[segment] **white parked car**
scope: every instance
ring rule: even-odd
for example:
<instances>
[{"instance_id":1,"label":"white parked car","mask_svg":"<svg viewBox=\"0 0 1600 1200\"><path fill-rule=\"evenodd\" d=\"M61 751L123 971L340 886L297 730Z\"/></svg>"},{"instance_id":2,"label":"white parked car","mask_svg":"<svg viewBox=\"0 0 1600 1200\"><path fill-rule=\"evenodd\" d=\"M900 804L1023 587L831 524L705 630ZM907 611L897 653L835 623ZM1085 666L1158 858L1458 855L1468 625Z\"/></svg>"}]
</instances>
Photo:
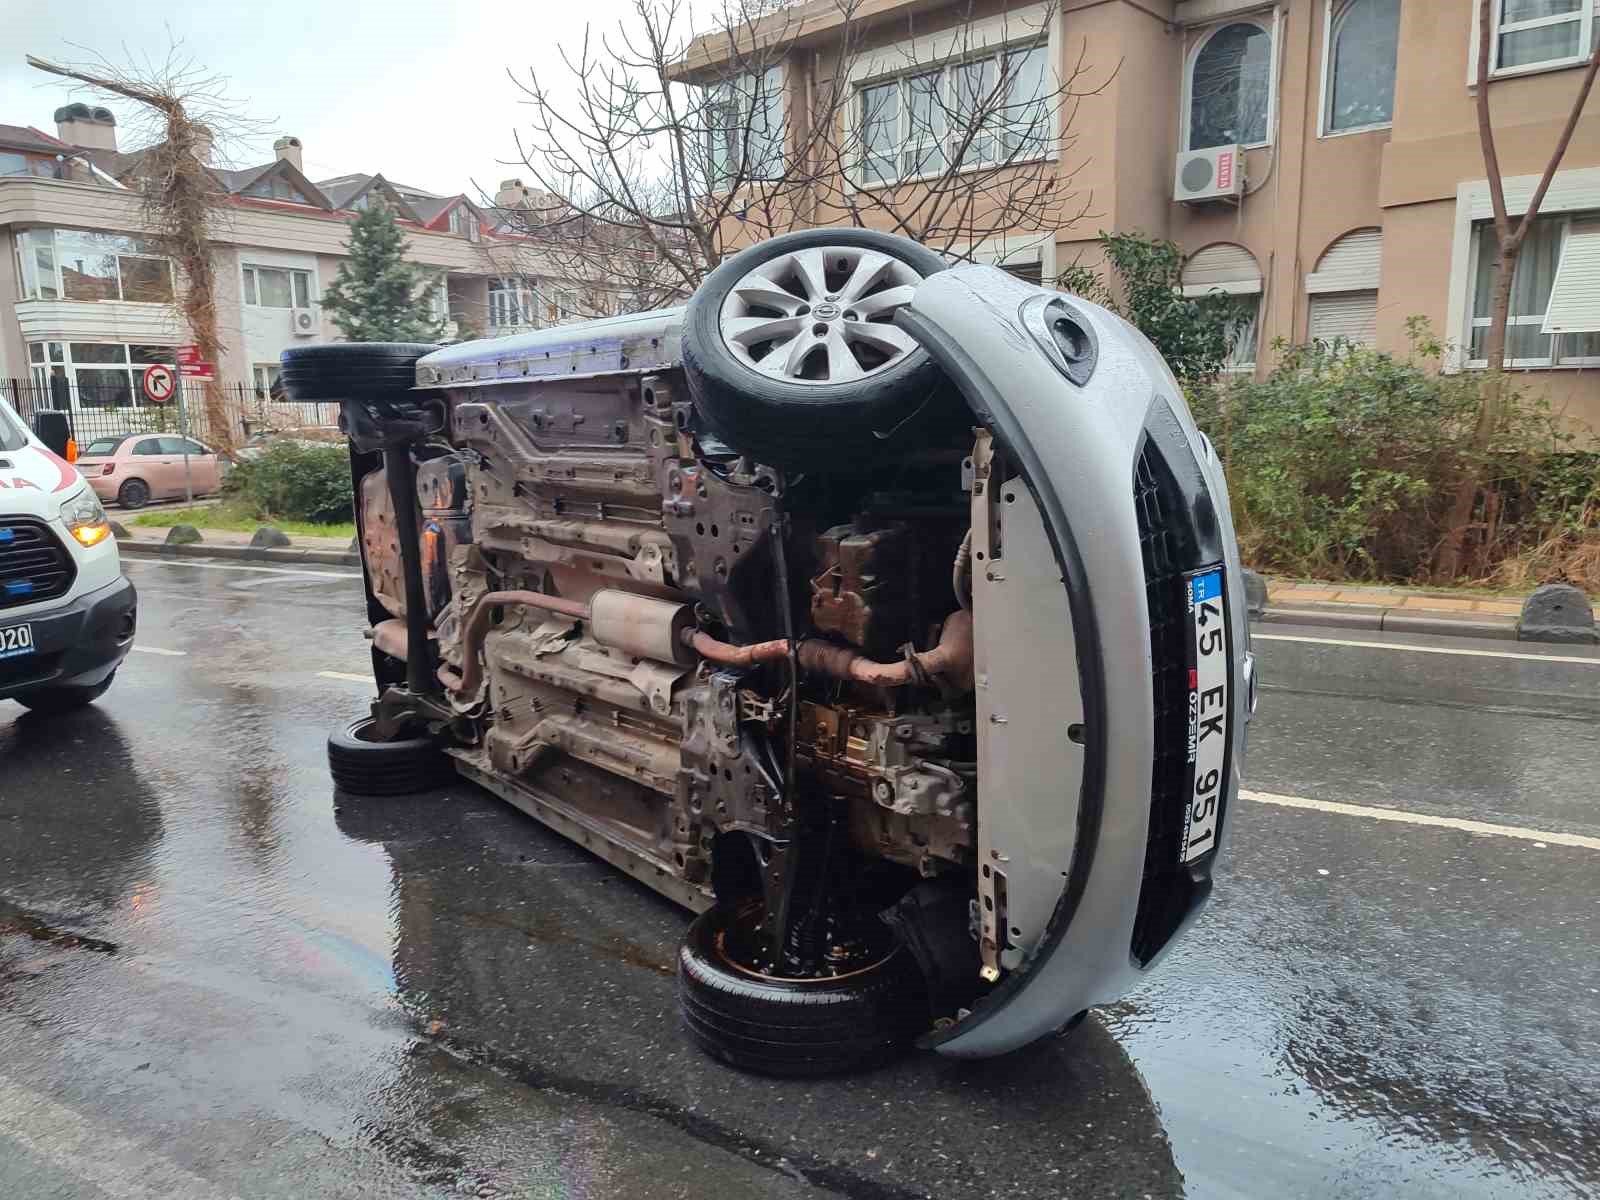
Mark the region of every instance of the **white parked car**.
<instances>
[{"instance_id":1,"label":"white parked car","mask_svg":"<svg viewBox=\"0 0 1600 1200\"><path fill-rule=\"evenodd\" d=\"M39 712L60 712L92 702L109 688L116 672L133 644L138 604L133 584L122 575L118 551L105 513L93 490L76 468L38 442L4 400L0 398L0 699L12 699Z\"/></svg>"}]
</instances>

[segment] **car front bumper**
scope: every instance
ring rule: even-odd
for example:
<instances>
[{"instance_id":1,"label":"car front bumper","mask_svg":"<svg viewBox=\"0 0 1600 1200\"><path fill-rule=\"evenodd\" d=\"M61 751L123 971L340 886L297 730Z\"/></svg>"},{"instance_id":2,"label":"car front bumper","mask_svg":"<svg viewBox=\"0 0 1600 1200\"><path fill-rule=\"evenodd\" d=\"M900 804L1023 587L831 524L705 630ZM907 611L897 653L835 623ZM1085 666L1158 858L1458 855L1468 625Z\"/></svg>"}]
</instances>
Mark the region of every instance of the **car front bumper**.
<instances>
[{"instance_id":1,"label":"car front bumper","mask_svg":"<svg viewBox=\"0 0 1600 1200\"><path fill-rule=\"evenodd\" d=\"M0 612L0 626L25 623L33 626L33 653L0 660L0 699L15 698L45 687L92 686L106 679L130 652L136 628L137 596L133 583L121 576L112 583L51 608L14 618Z\"/></svg>"}]
</instances>

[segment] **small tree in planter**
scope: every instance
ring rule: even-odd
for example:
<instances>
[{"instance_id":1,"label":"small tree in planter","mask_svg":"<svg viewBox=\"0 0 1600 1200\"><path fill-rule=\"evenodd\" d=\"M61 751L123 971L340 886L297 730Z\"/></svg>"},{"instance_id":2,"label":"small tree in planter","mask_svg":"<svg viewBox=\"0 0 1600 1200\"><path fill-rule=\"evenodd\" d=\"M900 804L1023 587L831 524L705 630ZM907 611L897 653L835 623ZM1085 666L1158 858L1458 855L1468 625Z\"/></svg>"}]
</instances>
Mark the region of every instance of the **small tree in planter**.
<instances>
[{"instance_id":1,"label":"small tree in planter","mask_svg":"<svg viewBox=\"0 0 1600 1200\"><path fill-rule=\"evenodd\" d=\"M405 260L406 244L392 211L375 196L369 207L360 213L351 226L347 248L349 256L340 266L334 282L325 289L322 304L339 330L351 341L431 342L440 338L444 324L432 315L432 301L440 283L422 268Z\"/></svg>"}]
</instances>

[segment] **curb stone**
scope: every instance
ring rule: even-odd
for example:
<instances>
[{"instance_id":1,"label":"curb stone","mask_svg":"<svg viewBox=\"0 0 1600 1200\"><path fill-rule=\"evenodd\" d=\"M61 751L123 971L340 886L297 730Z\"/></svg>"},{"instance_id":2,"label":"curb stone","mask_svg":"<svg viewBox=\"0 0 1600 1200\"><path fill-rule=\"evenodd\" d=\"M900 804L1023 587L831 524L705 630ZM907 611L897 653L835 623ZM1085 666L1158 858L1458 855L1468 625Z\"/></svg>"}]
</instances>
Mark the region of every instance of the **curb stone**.
<instances>
[{"instance_id":1,"label":"curb stone","mask_svg":"<svg viewBox=\"0 0 1600 1200\"><path fill-rule=\"evenodd\" d=\"M352 567L360 567L359 555L329 551L254 548L246 546L197 545L169 545L162 543L118 542L119 553L130 556L168 559L180 557L259 561L287 565L322 565Z\"/></svg>"}]
</instances>

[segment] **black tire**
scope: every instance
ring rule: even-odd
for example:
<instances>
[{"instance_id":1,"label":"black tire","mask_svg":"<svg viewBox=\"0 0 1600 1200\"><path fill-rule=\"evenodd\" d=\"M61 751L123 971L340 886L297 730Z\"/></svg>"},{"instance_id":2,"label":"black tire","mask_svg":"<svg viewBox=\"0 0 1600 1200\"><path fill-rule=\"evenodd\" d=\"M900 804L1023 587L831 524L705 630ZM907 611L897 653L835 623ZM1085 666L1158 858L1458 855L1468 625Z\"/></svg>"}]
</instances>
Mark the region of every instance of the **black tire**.
<instances>
[{"instance_id":1,"label":"black tire","mask_svg":"<svg viewBox=\"0 0 1600 1200\"><path fill-rule=\"evenodd\" d=\"M135 479L129 479L122 484L118 491L118 502L121 507L131 510L136 510L145 506L150 498L150 491L148 486L143 480Z\"/></svg>"},{"instance_id":2,"label":"black tire","mask_svg":"<svg viewBox=\"0 0 1600 1200\"><path fill-rule=\"evenodd\" d=\"M332 343L293 347L280 355L280 379L287 398L296 401L336 401L390 395L415 388L415 365L418 360L439 347L431 344L407 343Z\"/></svg>"},{"instance_id":3,"label":"black tire","mask_svg":"<svg viewBox=\"0 0 1600 1200\"><path fill-rule=\"evenodd\" d=\"M106 693L113 681L117 672L114 671L99 683L87 686L64 686L43 688L14 697L26 708L41 715L54 715L63 714L87 706Z\"/></svg>"},{"instance_id":4,"label":"black tire","mask_svg":"<svg viewBox=\"0 0 1600 1200\"><path fill-rule=\"evenodd\" d=\"M409 736L385 742L368 740L374 725L373 719L368 717L334 730L328 738L328 757L331 776L338 790L354 796L395 796L425 791L448 783L454 774L450 760L440 750L432 738L425 736Z\"/></svg>"},{"instance_id":5,"label":"black tire","mask_svg":"<svg viewBox=\"0 0 1600 1200\"><path fill-rule=\"evenodd\" d=\"M721 309L730 292L756 266L799 249L832 246L875 250L899 259L925 278L949 266L939 254L907 239L860 228L822 229L789 233L758 244L728 259L700 285L687 305L682 342L684 369L699 413L730 446L773 466L812 469L882 450L884 436L902 426L924 406L937 403L950 392L943 373L923 349L916 349L899 362L859 381L835 384L792 382L761 373L729 351L721 332Z\"/></svg>"},{"instance_id":6,"label":"black tire","mask_svg":"<svg viewBox=\"0 0 1600 1200\"><path fill-rule=\"evenodd\" d=\"M928 1025L925 989L910 953L900 946L871 966L835 979L787 980L755 975L734 965L722 951L722 935L739 914L732 906L718 906L700 915L689 927L679 953L679 1000L689 1033L704 1050L735 1067L776 1076L821 1076L875 1067L903 1052Z\"/></svg>"}]
</instances>

